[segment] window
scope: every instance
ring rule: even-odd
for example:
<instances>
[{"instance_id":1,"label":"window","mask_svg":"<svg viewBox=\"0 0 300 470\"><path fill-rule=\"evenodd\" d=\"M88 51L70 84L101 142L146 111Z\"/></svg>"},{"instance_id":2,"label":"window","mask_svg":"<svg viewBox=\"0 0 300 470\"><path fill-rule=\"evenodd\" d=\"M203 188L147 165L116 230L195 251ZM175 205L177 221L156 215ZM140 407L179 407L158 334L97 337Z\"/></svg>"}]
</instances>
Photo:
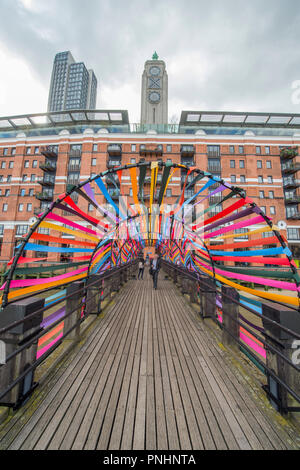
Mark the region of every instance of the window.
<instances>
[{"instance_id":1,"label":"window","mask_svg":"<svg viewBox=\"0 0 300 470\"><path fill-rule=\"evenodd\" d=\"M168 153L172 152L172 145L167 145L167 151Z\"/></svg>"},{"instance_id":2,"label":"window","mask_svg":"<svg viewBox=\"0 0 300 470\"><path fill-rule=\"evenodd\" d=\"M290 240L298 240L300 239L299 234L299 229L297 228L287 228L287 238Z\"/></svg>"},{"instance_id":3,"label":"window","mask_svg":"<svg viewBox=\"0 0 300 470\"><path fill-rule=\"evenodd\" d=\"M258 181L259 183L263 183L263 176L259 175L261 176L258 176Z\"/></svg>"},{"instance_id":4,"label":"window","mask_svg":"<svg viewBox=\"0 0 300 470\"><path fill-rule=\"evenodd\" d=\"M2 207L2 212L7 212L8 208L8 204L6 203L4 203Z\"/></svg>"},{"instance_id":5,"label":"window","mask_svg":"<svg viewBox=\"0 0 300 470\"><path fill-rule=\"evenodd\" d=\"M23 197L25 196L26 190L25 189L21 189L20 192L20 196Z\"/></svg>"},{"instance_id":6,"label":"window","mask_svg":"<svg viewBox=\"0 0 300 470\"><path fill-rule=\"evenodd\" d=\"M239 154L244 154L244 146L239 146Z\"/></svg>"},{"instance_id":7,"label":"window","mask_svg":"<svg viewBox=\"0 0 300 470\"><path fill-rule=\"evenodd\" d=\"M272 167L272 162L271 161L267 161L266 163L266 167L267 169L271 169Z\"/></svg>"},{"instance_id":8,"label":"window","mask_svg":"<svg viewBox=\"0 0 300 470\"><path fill-rule=\"evenodd\" d=\"M22 236L27 234L29 227L28 225L17 225L16 230L16 235L18 236Z\"/></svg>"},{"instance_id":9,"label":"window","mask_svg":"<svg viewBox=\"0 0 300 470\"><path fill-rule=\"evenodd\" d=\"M257 160L257 168L260 169L262 168L262 161L261 160Z\"/></svg>"},{"instance_id":10,"label":"window","mask_svg":"<svg viewBox=\"0 0 300 470\"><path fill-rule=\"evenodd\" d=\"M15 162L11 161L9 163L9 169L13 169L14 165L14 163Z\"/></svg>"},{"instance_id":11,"label":"window","mask_svg":"<svg viewBox=\"0 0 300 470\"><path fill-rule=\"evenodd\" d=\"M22 203L20 203L18 207L18 211L21 212L23 212L24 204Z\"/></svg>"},{"instance_id":12,"label":"window","mask_svg":"<svg viewBox=\"0 0 300 470\"><path fill-rule=\"evenodd\" d=\"M7 178L7 183L10 183L12 178L12 175L8 175Z\"/></svg>"},{"instance_id":13,"label":"window","mask_svg":"<svg viewBox=\"0 0 300 470\"><path fill-rule=\"evenodd\" d=\"M275 215L276 214L276 210L275 206L270 206L270 215Z\"/></svg>"},{"instance_id":14,"label":"window","mask_svg":"<svg viewBox=\"0 0 300 470\"><path fill-rule=\"evenodd\" d=\"M34 197L34 189L29 189L28 196L32 197L33 195Z\"/></svg>"},{"instance_id":15,"label":"window","mask_svg":"<svg viewBox=\"0 0 300 470\"><path fill-rule=\"evenodd\" d=\"M13 157L16 153L16 148L15 147L11 149L11 154Z\"/></svg>"},{"instance_id":16,"label":"window","mask_svg":"<svg viewBox=\"0 0 300 470\"><path fill-rule=\"evenodd\" d=\"M91 212L95 209L94 208L93 204L89 204L88 209L89 212Z\"/></svg>"},{"instance_id":17,"label":"window","mask_svg":"<svg viewBox=\"0 0 300 470\"><path fill-rule=\"evenodd\" d=\"M4 148L3 150L3 154L4 156L8 155L8 148Z\"/></svg>"},{"instance_id":18,"label":"window","mask_svg":"<svg viewBox=\"0 0 300 470\"><path fill-rule=\"evenodd\" d=\"M256 146L256 154L259 155L261 154L261 147L260 146Z\"/></svg>"},{"instance_id":19,"label":"window","mask_svg":"<svg viewBox=\"0 0 300 470\"><path fill-rule=\"evenodd\" d=\"M168 159L167 158L166 163L171 164L172 164L172 159Z\"/></svg>"},{"instance_id":20,"label":"window","mask_svg":"<svg viewBox=\"0 0 300 470\"><path fill-rule=\"evenodd\" d=\"M241 183L245 183L246 181L245 175L241 175L240 177L240 181Z\"/></svg>"},{"instance_id":21,"label":"window","mask_svg":"<svg viewBox=\"0 0 300 470\"><path fill-rule=\"evenodd\" d=\"M7 162L3 161L1 163L1 168L4 169L6 168L6 163Z\"/></svg>"},{"instance_id":22,"label":"window","mask_svg":"<svg viewBox=\"0 0 300 470\"><path fill-rule=\"evenodd\" d=\"M11 190L7 189L5 191L5 197L8 197L10 195L10 191Z\"/></svg>"},{"instance_id":23,"label":"window","mask_svg":"<svg viewBox=\"0 0 300 470\"><path fill-rule=\"evenodd\" d=\"M231 145L230 147L229 145L229 152L230 154L234 154L235 152L235 147Z\"/></svg>"},{"instance_id":24,"label":"window","mask_svg":"<svg viewBox=\"0 0 300 470\"><path fill-rule=\"evenodd\" d=\"M235 160L230 160L230 168L235 168Z\"/></svg>"},{"instance_id":25,"label":"window","mask_svg":"<svg viewBox=\"0 0 300 470\"><path fill-rule=\"evenodd\" d=\"M265 198L264 191L259 191L259 197L260 199L264 199Z\"/></svg>"},{"instance_id":26,"label":"window","mask_svg":"<svg viewBox=\"0 0 300 470\"><path fill-rule=\"evenodd\" d=\"M31 153L31 147L27 147L26 149L26 153L27 155Z\"/></svg>"},{"instance_id":27,"label":"window","mask_svg":"<svg viewBox=\"0 0 300 470\"><path fill-rule=\"evenodd\" d=\"M269 155L270 153L270 148L271 147L267 146L265 148L265 154Z\"/></svg>"},{"instance_id":28,"label":"window","mask_svg":"<svg viewBox=\"0 0 300 470\"><path fill-rule=\"evenodd\" d=\"M97 152L98 148L98 144L93 144L93 152Z\"/></svg>"},{"instance_id":29,"label":"window","mask_svg":"<svg viewBox=\"0 0 300 470\"><path fill-rule=\"evenodd\" d=\"M166 192L166 197L171 197L172 195L172 190L171 189L167 189Z\"/></svg>"},{"instance_id":30,"label":"window","mask_svg":"<svg viewBox=\"0 0 300 470\"><path fill-rule=\"evenodd\" d=\"M217 157L221 156L220 155L220 146L214 145L209 145L208 144L207 149L208 156Z\"/></svg>"},{"instance_id":31,"label":"window","mask_svg":"<svg viewBox=\"0 0 300 470\"><path fill-rule=\"evenodd\" d=\"M31 182L35 182L36 176L35 174L31 174L31 179L30 180Z\"/></svg>"},{"instance_id":32,"label":"window","mask_svg":"<svg viewBox=\"0 0 300 470\"><path fill-rule=\"evenodd\" d=\"M0 236L3 236L4 232L4 226L2 223L0 226Z\"/></svg>"},{"instance_id":33,"label":"window","mask_svg":"<svg viewBox=\"0 0 300 470\"><path fill-rule=\"evenodd\" d=\"M286 217L289 218L297 214L298 213L298 209L297 206L288 206L290 207L286 207Z\"/></svg>"},{"instance_id":34,"label":"window","mask_svg":"<svg viewBox=\"0 0 300 470\"><path fill-rule=\"evenodd\" d=\"M239 162L239 166L241 169L245 168L245 161L244 160L240 160Z\"/></svg>"},{"instance_id":35,"label":"window","mask_svg":"<svg viewBox=\"0 0 300 470\"><path fill-rule=\"evenodd\" d=\"M97 164L97 159L96 158L92 158L91 162L91 166L96 166Z\"/></svg>"},{"instance_id":36,"label":"window","mask_svg":"<svg viewBox=\"0 0 300 470\"><path fill-rule=\"evenodd\" d=\"M266 213L266 206L261 206L260 208L265 215Z\"/></svg>"},{"instance_id":37,"label":"window","mask_svg":"<svg viewBox=\"0 0 300 470\"><path fill-rule=\"evenodd\" d=\"M31 212L32 210L32 203L28 203L27 206L27 212Z\"/></svg>"},{"instance_id":38,"label":"window","mask_svg":"<svg viewBox=\"0 0 300 470\"><path fill-rule=\"evenodd\" d=\"M231 183L235 183L236 181L236 176L235 175L231 175L230 179L231 177Z\"/></svg>"},{"instance_id":39,"label":"window","mask_svg":"<svg viewBox=\"0 0 300 470\"><path fill-rule=\"evenodd\" d=\"M131 158L131 164L135 164L136 163L136 159L135 158Z\"/></svg>"},{"instance_id":40,"label":"window","mask_svg":"<svg viewBox=\"0 0 300 470\"><path fill-rule=\"evenodd\" d=\"M39 147L37 147L39 146L35 147L34 152L34 154L38 154L39 152Z\"/></svg>"},{"instance_id":41,"label":"window","mask_svg":"<svg viewBox=\"0 0 300 470\"><path fill-rule=\"evenodd\" d=\"M33 160L32 164L32 168L37 168L38 161L37 160Z\"/></svg>"},{"instance_id":42,"label":"window","mask_svg":"<svg viewBox=\"0 0 300 470\"><path fill-rule=\"evenodd\" d=\"M273 177L271 176L269 176L267 177L268 181L269 184L273 184Z\"/></svg>"},{"instance_id":43,"label":"window","mask_svg":"<svg viewBox=\"0 0 300 470\"><path fill-rule=\"evenodd\" d=\"M273 191L269 191L269 197L270 199L274 199L274 192Z\"/></svg>"},{"instance_id":44,"label":"window","mask_svg":"<svg viewBox=\"0 0 300 470\"><path fill-rule=\"evenodd\" d=\"M248 239L248 237L247 232L248 234L248 230L249 229L245 228L234 229L234 234L240 235L238 234L246 234L242 236L237 237L240 239Z\"/></svg>"},{"instance_id":45,"label":"window","mask_svg":"<svg viewBox=\"0 0 300 470\"><path fill-rule=\"evenodd\" d=\"M132 152L136 152L136 144L132 144L131 146L131 150Z\"/></svg>"},{"instance_id":46,"label":"window","mask_svg":"<svg viewBox=\"0 0 300 470\"><path fill-rule=\"evenodd\" d=\"M24 168L29 168L29 162L27 159L24 163Z\"/></svg>"}]
</instances>

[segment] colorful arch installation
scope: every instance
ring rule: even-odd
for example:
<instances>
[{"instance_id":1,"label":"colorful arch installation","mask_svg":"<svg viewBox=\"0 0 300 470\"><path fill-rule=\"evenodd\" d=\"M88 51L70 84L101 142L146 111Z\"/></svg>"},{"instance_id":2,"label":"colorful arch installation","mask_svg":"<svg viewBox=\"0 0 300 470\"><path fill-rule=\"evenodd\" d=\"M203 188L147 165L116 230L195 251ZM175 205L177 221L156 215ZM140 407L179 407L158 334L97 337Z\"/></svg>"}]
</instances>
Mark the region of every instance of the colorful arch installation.
<instances>
[{"instance_id":1,"label":"colorful arch installation","mask_svg":"<svg viewBox=\"0 0 300 470\"><path fill-rule=\"evenodd\" d=\"M206 274L219 282L236 288L250 298L254 296L287 304L300 308L300 279L285 237L253 200L247 197L243 189L233 186L219 178L194 167L177 164L170 164L156 161L139 163L110 169L75 186L70 187L66 193L59 196L44 213L40 214L20 243L15 256L9 263L6 279L1 288L1 307L21 298L48 290L62 288L72 282L123 264L137 258L147 245L155 246L165 260L183 266L192 271ZM175 204L171 207L164 203L174 179L183 181Z\"/></svg>"}]
</instances>

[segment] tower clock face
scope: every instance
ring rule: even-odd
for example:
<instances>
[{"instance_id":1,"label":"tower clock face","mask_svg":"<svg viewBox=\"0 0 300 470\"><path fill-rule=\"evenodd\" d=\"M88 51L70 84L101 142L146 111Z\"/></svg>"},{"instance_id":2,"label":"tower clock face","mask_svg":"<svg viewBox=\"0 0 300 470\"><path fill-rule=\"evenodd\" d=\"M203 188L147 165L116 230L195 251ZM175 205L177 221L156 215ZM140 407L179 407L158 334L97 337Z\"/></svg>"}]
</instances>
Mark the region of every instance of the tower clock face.
<instances>
[{"instance_id":1,"label":"tower clock face","mask_svg":"<svg viewBox=\"0 0 300 470\"><path fill-rule=\"evenodd\" d=\"M152 66L149 71L152 76L158 76L160 73L160 68L156 66Z\"/></svg>"},{"instance_id":2,"label":"tower clock face","mask_svg":"<svg viewBox=\"0 0 300 470\"><path fill-rule=\"evenodd\" d=\"M157 92L151 92L149 95L149 101L151 101L153 103L158 103L160 100L160 94Z\"/></svg>"}]
</instances>

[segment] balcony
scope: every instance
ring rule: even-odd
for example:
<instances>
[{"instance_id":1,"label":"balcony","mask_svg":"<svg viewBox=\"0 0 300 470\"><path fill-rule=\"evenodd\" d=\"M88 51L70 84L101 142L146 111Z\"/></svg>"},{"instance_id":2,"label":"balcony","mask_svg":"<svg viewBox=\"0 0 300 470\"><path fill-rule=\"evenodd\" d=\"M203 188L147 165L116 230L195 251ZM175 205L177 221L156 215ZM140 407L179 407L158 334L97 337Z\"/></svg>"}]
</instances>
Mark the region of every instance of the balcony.
<instances>
[{"instance_id":1,"label":"balcony","mask_svg":"<svg viewBox=\"0 0 300 470\"><path fill-rule=\"evenodd\" d=\"M185 190L185 194L184 195L185 199L188 199L194 196L195 194L196 193L192 190Z\"/></svg>"},{"instance_id":2,"label":"balcony","mask_svg":"<svg viewBox=\"0 0 300 470\"><path fill-rule=\"evenodd\" d=\"M193 175L189 175L187 178L186 175L181 175L181 184L183 185L186 181L187 179L187 185L191 183L192 183L195 178Z\"/></svg>"},{"instance_id":3,"label":"balcony","mask_svg":"<svg viewBox=\"0 0 300 470\"><path fill-rule=\"evenodd\" d=\"M106 184L111 185L115 183L115 184L119 186L120 185L118 176L116 174L112 173L113 174L106 175L105 180L106 180Z\"/></svg>"},{"instance_id":4,"label":"balcony","mask_svg":"<svg viewBox=\"0 0 300 470\"><path fill-rule=\"evenodd\" d=\"M285 189L290 188L296 188L300 186L299 180L295 180L294 178L287 178L283 180L283 186Z\"/></svg>"},{"instance_id":5,"label":"balcony","mask_svg":"<svg viewBox=\"0 0 300 470\"><path fill-rule=\"evenodd\" d=\"M36 193L35 197L39 200L42 201L52 201L53 199L53 193L41 192L40 193Z\"/></svg>"},{"instance_id":6,"label":"balcony","mask_svg":"<svg viewBox=\"0 0 300 470\"><path fill-rule=\"evenodd\" d=\"M71 149L69 153L69 156L75 158L81 158L82 152L82 150L80 149Z\"/></svg>"},{"instance_id":7,"label":"balcony","mask_svg":"<svg viewBox=\"0 0 300 470\"><path fill-rule=\"evenodd\" d=\"M122 151L122 146L119 144L109 144L107 148L107 151L109 155L121 155Z\"/></svg>"},{"instance_id":8,"label":"balcony","mask_svg":"<svg viewBox=\"0 0 300 470\"><path fill-rule=\"evenodd\" d=\"M43 177L38 177L38 183L42 185L42 186L53 187L55 184L55 178L53 177L48 176L50 175L46 175Z\"/></svg>"},{"instance_id":9,"label":"balcony","mask_svg":"<svg viewBox=\"0 0 300 470\"><path fill-rule=\"evenodd\" d=\"M292 148L285 147L287 148L282 148L280 151L280 157L283 159L290 159L295 158L298 154L298 148L297 146L295 147L290 147Z\"/></svg>"},{"instance_id":10,"label":"balcony","mask_svg":"<svg viewBox=\"0 0 300 470\"><path fill-rule=\"evenodd\" d=\"M296 204L300 203L300 197L299 195L296 195L289 197L285 199L285 204L287 205L292 204Z\"/></svg>"},{"instance_id":11,"label":"balcony","mask_svg":"<svg viewBox=\"0 0 300 470\"><path fill-rule=\"evenodd\" d=\"M181 158L181 164L187 166L187 167L194 166L195 166L195 162L193 158Z\"/></svg>"},{"instance_id":12,"label":"balcony","mask_svg":"<svg viewBox=\"0 0 300 470\"><path fill-rule=\"evenodd\" d=\"M213 173L220 173L221 171L221 165L219 164L208 164L208 172Z\"/></svg>"},{"instance_id":13,"label":"balcony","mask_svg":"<svg viewBox=\"0 0 300 470\"><path fill-rule=\"evenodd\" d=\"M214 195L209 198L209 205L218 204L220 204L223 198L222 195Z\"/></svg>"},{"instance_id":14,"label":"balcony","mask_svg":"<svg viewBox=\"0 0 300 470\"><path fill-rule=\"evenodd\" d=\"M45 147L41 147L41 154L45 156L47 158L53 159L57 159L58 153L58 147L56 146L43 146Z\"/></svg>"},{"instance_id":15,"label":"balcony","mask_svg":"<svg viewBox=\"0 0 300 470\"><path fill-rule=\"evenodd\" d=\"M47 172L55 172L57 168L57 166L56 162L47 160L49 161L41 162L39 165L40 169Z\"/></svg>"},{"instance_id":16,"label":"balcony","mask_svg":"<svg viewBox=\"0 0 300 470\"><path fill-rule=\"evenodd\" d=\"M182 145L181 148L181 156L184 157L194 157L195 151L195 147L192 145Z\"/></svg>"},{"instance_id":17,"label":"balcony","mask_svg":"<svg viewBox=\"0 0 300 470\"><path fill-rule=\"evenodd\" d=\"M77 186L79 184L80 180L80 178L78 177L70 177L70 175L67 179L67 183L68 185Z\"/></svg>"},{"instance_id":18,"label":"balcony","mask_svg":"<svg viewBox=\"0 0 300 470\"><path fill-rule=\"evenodd\" d=\"M68 171L80 171L81 167L81 163L69 163L68 166Z\"/></svg>"},{"instance_id":19,"label":"balcony","mask_svg":"<svg viewBox=\"0 0 300 470\"><path fill-rule=\"evenodd\" d=\"M108 189L108 192L110 196L113 200L118 200L120 196L120 191L116 190L112 190Z\"/></svg>"},{"instance_id":20,"label":"balcony","mask_svg":"<svg viewBox=\"0 0 300 470\"><path fill-rule=\"evenodd\" d=\"M300 163L286 163L282 165L282 173L285 174L293 174L300 170Z\"/></svg>"},{"instance_id":21,"label":"balcony","mask_svg":"<svg viewBox=\"0 0 300 470\"><path fill-rule=\"evenodd\" d=\"M107 163L107 168L109 169L117 167L120 167L121 165L121 160L108 160Z\"/></svg>"},{"instance_id":22,"label":"balcony","mask_svg":"<svg viewBox=\"0 0 300 470\"><path fill-rule=\"evenodd\" d=\"M156 147L152 146L140 145L139 154L145 156L161 156L163 155L163 151L162 146L158 146Z\"/></svg>"},{"instance_id":23,"label":"balcony","mask_svg":"<svg viewBox=\"0 0 300 470\"><path fill-rule=\"evenodd\" d=\"M293 214L287 215L287 220L300 220L300 212L296 212Z\"/></svg>"}]
</instances>

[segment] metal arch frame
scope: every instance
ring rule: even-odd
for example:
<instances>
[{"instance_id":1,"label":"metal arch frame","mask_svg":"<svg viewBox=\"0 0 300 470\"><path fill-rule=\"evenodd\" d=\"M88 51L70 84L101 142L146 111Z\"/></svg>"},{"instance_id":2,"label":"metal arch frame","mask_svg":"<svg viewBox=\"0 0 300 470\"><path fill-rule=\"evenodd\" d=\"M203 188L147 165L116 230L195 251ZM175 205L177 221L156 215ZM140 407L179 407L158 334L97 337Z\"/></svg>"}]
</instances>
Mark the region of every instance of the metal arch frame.
<instances>
[{"instance_id":1,"label":"metal arch frame","mask_svg":"<svg viewBox=\"0 0 300 470\"><path fill-rule=\"evenodd\" d=\"M75 186L72 187L63 194L55 201L50 206L43 214L39 216L37 221L33 225L22 241L15 255L10 269L7 275L2 300L2 309L8 304L8 297L10 286L14 273L15 269L27 243L33 233L36 232L40 224L47 216L55 208L57 204L61 204L66 198L89 183L110 174L116 174L117 172L133 168L147 167L151 167L151 161L145 161L137 163L118 167L107 170L89 178ZM243 188L235 187L225 182L222 178L215 179L211 173L201 170L197 168L193 168L193 171L198 174L208 178L232 191L241 198L245 197L246 194ZM256 213L262 216L266 222L273 231L277 238L283 248L287 248L287 245L280 234L277 230L273 230L273 223L268 219L260 208L255 202L251 202L252 207L256 209ZM286 255L289 261L289 265L294 275L298 272L292 263L293 260L291 256ZM188 166L181 164L172 164L167 167L189 170ZM158 161L158 165L161 169L167 166L165 162ZM215 281L215 278L214 262L210 256L213 270L213 277ZM299 282L294 279L294 281L298 288ZM133 219L133 216L126 219L126 220ZM300 300L300 293L298 290L298 297ZM211 253L209 249L207 253Z\"/></svg>"}]
</instances>

